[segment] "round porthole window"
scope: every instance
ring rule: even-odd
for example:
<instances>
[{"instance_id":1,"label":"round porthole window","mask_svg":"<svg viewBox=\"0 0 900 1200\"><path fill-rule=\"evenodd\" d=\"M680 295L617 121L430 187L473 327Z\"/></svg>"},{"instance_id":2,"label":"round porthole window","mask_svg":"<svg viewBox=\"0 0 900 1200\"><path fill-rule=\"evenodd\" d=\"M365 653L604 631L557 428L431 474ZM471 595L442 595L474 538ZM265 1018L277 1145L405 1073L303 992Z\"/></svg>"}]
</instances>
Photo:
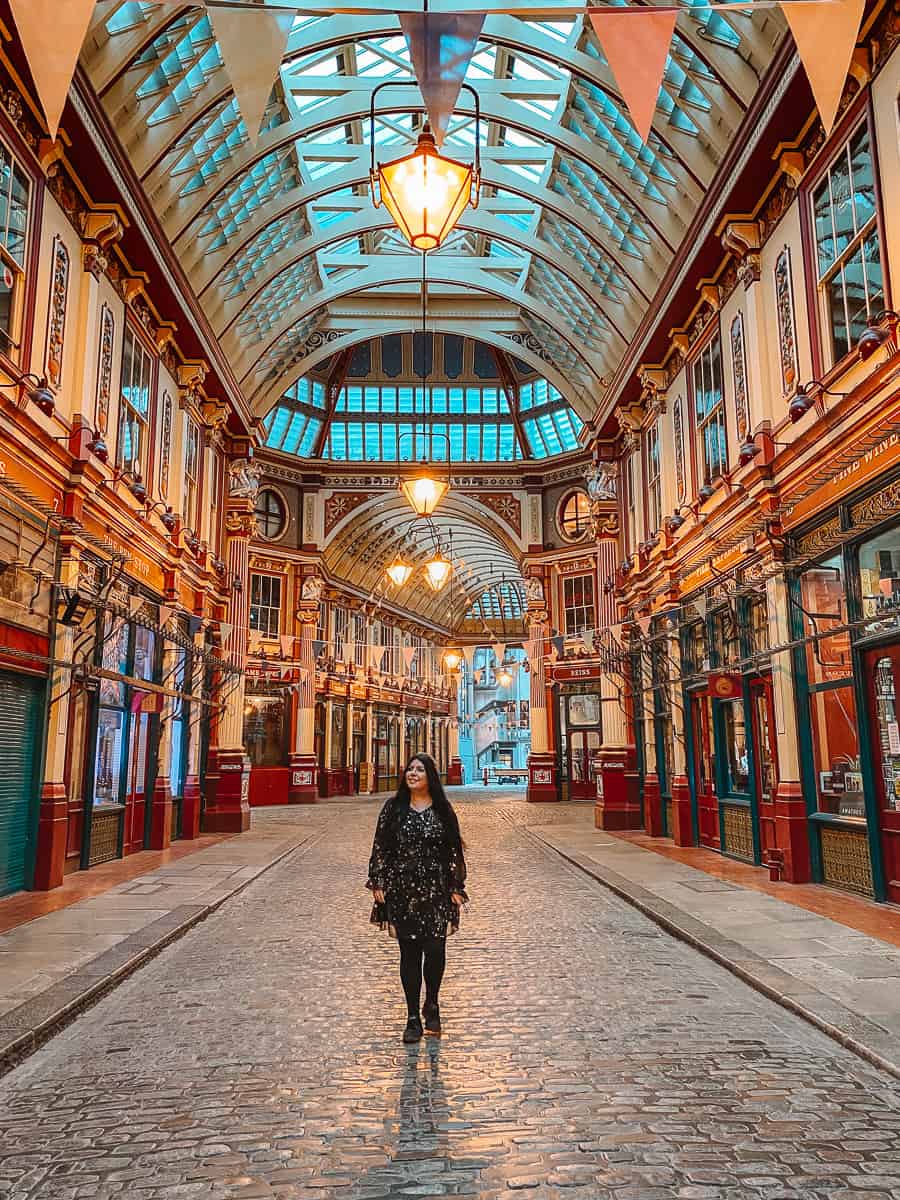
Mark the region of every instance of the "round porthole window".
<instances>
[{"instance_id":1,"label":"round porthole window","mask_svg":"<svg viewBox=\"0 0 900 1200\"><path fill-rule=\"evenodd\" d=\"M590 502L587 493L583 491L574 491L566 496L561 503L558 512L558 524L560 532L567 541L578 541L583 539L588 533L590 526Z\"/></svg>"},{"instance_id":2,"label":"round porthole window","mask_svg":"<svg viewBox=\"0 0 900 1200\"><path fill-rule=\"evenodd\" d=\"M268 540L274 540L280 537L285 529L287 519L285 505L280 496L271 489L261 489L257 496L255 513L258 535Z\"/></svg>"}]
</instances>

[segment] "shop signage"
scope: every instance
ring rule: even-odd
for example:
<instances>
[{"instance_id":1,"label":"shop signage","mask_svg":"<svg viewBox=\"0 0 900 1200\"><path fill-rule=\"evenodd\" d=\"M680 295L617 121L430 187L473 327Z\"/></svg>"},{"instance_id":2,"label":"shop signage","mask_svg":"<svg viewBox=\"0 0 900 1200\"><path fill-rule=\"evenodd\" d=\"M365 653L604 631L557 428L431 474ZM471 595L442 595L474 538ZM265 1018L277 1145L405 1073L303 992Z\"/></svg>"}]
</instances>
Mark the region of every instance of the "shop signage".
<instances>
[{"instance_id":1,"label":"shop signage","mask_svg":"<svg viewBox=\"0 0 900 1200\"><path fill-rule=\"evenodd\" d=\"M732 673L718 672L709 674L708 683L710 695L714 698L722 700L739 698L742 694L742 687L740 674Z\"/></svg>"},{"instance_id":2,"label":"shop signage","mask_svg":"<svg viewBox=\"0 0 900 1200\"><path fill-rule=\"evenodd\" d=\"M61 493L49 486L43 479L29 471L18 459L0 459L0 479L8 479L24 487L39 500L51 506L55 511L60 508Z\"/></svg>"},{"instance_id":3,"label":"shop signage","mask_svg":"<svg viewBox=\"0 0 900 1200\"><path fill-rule=\"evenodd\" d=\"M312 772L307 770L299 770L292 773L292 787L312 786L313 781Z\"/></svg>"},{"instance_id":4,"label":"shop signage","mask_svg":"<svg viewBox=\"0 0 900 1200\"><path fill-rule=\"evenodd\" d=\"M792 508L790 520L791 526L799 524L805 515L819 510L847 495L896 463L897 449L900 444L900 434L892 432L880 442L846 466L835 472L832 478L816 489L806 498L797 502ZM838 440L836 453L842 453L845 445Z\"/></svg>"},{"instance_id":5,"label":"shop signage","mask_svg":"<svg viewBox=\"0 0 900 1200\"><path fill-rule=\"evenodd\" d=\"M599 680L602 675L600 664L587 664L585 665L556 665L551 670L551 679L558 681L566 681L590 679Z\"/></svg>"}]
</instances>

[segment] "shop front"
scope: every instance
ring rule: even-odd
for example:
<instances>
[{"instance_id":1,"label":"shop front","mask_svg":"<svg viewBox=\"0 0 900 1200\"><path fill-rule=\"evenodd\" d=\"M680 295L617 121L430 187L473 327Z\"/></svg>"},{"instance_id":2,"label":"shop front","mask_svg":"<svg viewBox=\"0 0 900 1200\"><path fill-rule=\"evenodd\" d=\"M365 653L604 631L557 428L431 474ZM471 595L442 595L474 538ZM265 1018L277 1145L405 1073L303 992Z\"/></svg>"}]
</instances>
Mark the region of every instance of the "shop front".
<instances>
[{"instance_id":1,"label":"shop front","mask_svg":"<svg viewBox=\"0 0 900 1200\"><path fill-rule=\"evenodd\" d=\"M814 880L882 900L900 902L900 731L897 702L900 663L900 483L845 503L814 530L796 538L800 554L828 540L840 543L795 573L791 593L795 637L803 643L794 650L804 794L809 816L810 855Z\"/></svg>"},{"instance_id":2,"label":"shop front","mask_svg":"<svg viewBox=\"0 0 900 1200\"><path fill-rule=\"evenodd\" d=\"M289 787L290 711L290 691L276 684L269 684L251 677L246 680L243 741L246 753L250 761L250 779L249 802L252 807L287 804Z\"/></svg>"},{"instance_id":3,"label":"shop front","mask_svg":"<svg viewBox=\"0 0 900 1200\"><path fill-rule=\"evenodd\" d=\"M558 664L552 668L552 678L556 686L554 690L554 741L556 749L556 764L562 799L595 803L598 792L599 755L603 744L602 702L599 664L580 664Z\"/></svg>"}]
</instances>

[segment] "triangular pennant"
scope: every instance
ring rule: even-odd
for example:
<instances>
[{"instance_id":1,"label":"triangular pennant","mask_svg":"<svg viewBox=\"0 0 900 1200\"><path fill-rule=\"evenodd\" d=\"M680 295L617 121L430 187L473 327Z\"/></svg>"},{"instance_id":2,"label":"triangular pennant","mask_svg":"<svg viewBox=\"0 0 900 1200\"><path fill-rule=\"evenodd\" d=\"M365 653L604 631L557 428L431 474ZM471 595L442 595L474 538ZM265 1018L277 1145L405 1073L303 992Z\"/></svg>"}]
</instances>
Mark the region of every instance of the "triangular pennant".
<instances>
[{"instance_id":1,"label":"triangular pennant","mask_svg":"<svg viewBox=\"0 0 900 1200\"><path fill-rule=\"evenodd\" d=\"M638 618L637 622L643 637L647 637L649 630L652 617L648 615L644 617Z\"/></svg>"},{"instance_id":2,"label":"triangular pennant","mask_svg":"<svg viewBox=\"0 0 900 1200\"><path fill-rule=\"evenodd\" d=\"M219 621L219 628L222 641L224 642L229 639L234 627L233 623Z\"/></svg>"},{"instance_id":3,"label":"triangular pennant","mask_svg":"<svg viewBox=\"0 0 900 1200\"><path fill-rule=\"evenodd\" d=\"M189 635L193 640L202 627L203 618L196 615L190 615L188 618L188 627ZM232 626L228 626L230 635ZM223 637L227 636L223 634Z\"/></svg>"},{"instance_id":4,"label":"triangular pennant","mask_svg":"<svg viewBox=\"0 0 900 1200\"><path fill-rule=\"evenodd\" d=\"M498 663L502 662L505 654L505 644L497 642L492 644L492 649Z\"/></svg>"},{"instance_id":5,"label":"triangular pennant","mask_svg":"<svg viewBox=\"0 0 900 1200\"><path fill-rule=\"evenodd\" d=\"M301 666L297 668L299 678L302 683L306 683L309 678L309 672L307 668Z\"/></svg>"},{"instance_id":6,"label":"triangular pennant","mask_svg":"<svg viewBox=\"0 0 900 1200\"><path fill-rule=\"evenodd\" d=\"M159 623L160 627L165 627L175 610L173 606L163 605L159 605Z\"/></svg>"},{"instance_id":7,"label":"triangular pennant","mask_svg":"<svg viewBox=\"0 0 900 1200\"><path fill-rule=\"evenodd\" d=\"M402 652L402 656L406 670L409 671L413 660L417 652L416 647L403 647Z\"/></svg>"},{"instance_id":8,"label":"triangular pennant","mask_svg":"<svg viewBox=\"0 0 900 1200\"><path fill-rule=\"evenodd\" d=\"M325 642L319 639L315 639L312 644L314 658L318 658L322 653L325 646Z\"/></svg>"},{"instance_id":9,"label":"triangular pennant","mask_svg":"<svg viewBox=\"0 0 900 1200\"><path fill-rule=\"evenodd\" d=\"M558 655L562 655L564 651L565 639L563 635L552 636L550 640L553 647L556 651Z\"/></svg>"},{"instance_id":10,"label":"triangular pennant","mask_svg":"<svg viewBox=\"0 0 900 1200\"><path fill-rule=\"evenodd\" d=\"M262 634L258 631L251 631L248 638L248 648L251 653L255 653L259 651L262 641Z\"/></svg>"},{"instance_id":11,"label":"triangular pennant","mask_svg":"<svg viewBox=\"0 0 900 1200\"><path fill-rule=\"evenodd\" d=\"M862 19L865 0L828 0L827 4L799 3L783 4L782 8L807 76L826 135L832 131Z\"/></svg>"},{"instance_id":12,"label":"triangular pennant","mask_svg":"<svg viewBox=\"0 0 900 1200\"><path fill-rule=\"evenodd\" d=\"M285 53L294 19L294 12L259 8L233 9L210 7L208 11L209 19L251 143L256 145L263 116Z\"/></svg>"},{"instance_id":13,"label":"triangular pennant","mask_svg":"<svg viewBox=\"0 0 900 1200\"><path fill-rule=\"evenodd\" d=\"M618 11L605 10L588 14L624 102L628 109L639 136L645 143L651 128L677 17L676 10L628 9Z\"/></svg>"},{"instance_id":14,"label":"triangular pennant","mask_svg":"<svg viewBox=\"0 0 900 1200\"><path fill-rule=\"evenodd\" d=\"M286 658L292 654L293 650L294 637L290 634L281 634L280 639L281 655Z\"/></svg>"},{"instance_id":15,"label":"triangular pennant","mask_svg":"<svg viewBox=\"0 0 900 1200\"><path fill-rule=\"evenodd\" d=\"M475 651L476 647L473 645L464 646L462 653L467 666L471 669L473 664Z\"/></svg>"},{"instance_id":16,"label":"triangular pennant","mask_svg":"<svg viewBox=\"0 0 900 1200\"><path fill-rule=\"evenodd\" d=\"M410 56L436 143L440 147L444 139L451 116L456 106L460 90L482 31L485 13L442 13L430 12L398 14L401 28L408 41Z\"/></svg>"},{"instance_id":17,"label":"triangular pennant","mask_svg":"<svg viewBox=\"0 0 900 1200\"><path fill-rule=\"evenodd\" d=\"M583 646L588 653L592 653L594 649L594 631L591 629L586 629L581 632L581 638Z\"/></svg>"},{"instance_id":18,"label":"triangular pennant","mask_svg":"<svg viewBox=\"0 0 900 1200\"><path fill-rule=\"evenodd\" d=\"M51 141L56 139L63 110L90 21L96 9L95 0L21 0L10 0L13 15L34 82L47 121Z\"/></svg>"},{"instance_id":19,"label":"triangular pennant","mask_svg":"<svg viewBox=\"0 0 900 1200\"><path fill-rule=\"evenodd\" d=\"M701 620L705 619L707 610L708 602L707 598L705 594L702 594L694 598L692 602L698 616Z\"/></svg>"},{"instance_id":20,"label":"triangular pennant","mask_svg":"<svg viewBox=\"0 0 900 1200\"><path fill-rule=\"evenodd\" d=\"M144 598L140 596L129 596L129 610L130 616L134 617L139 610L144 606Z\"/></svg>"}]
</instances>

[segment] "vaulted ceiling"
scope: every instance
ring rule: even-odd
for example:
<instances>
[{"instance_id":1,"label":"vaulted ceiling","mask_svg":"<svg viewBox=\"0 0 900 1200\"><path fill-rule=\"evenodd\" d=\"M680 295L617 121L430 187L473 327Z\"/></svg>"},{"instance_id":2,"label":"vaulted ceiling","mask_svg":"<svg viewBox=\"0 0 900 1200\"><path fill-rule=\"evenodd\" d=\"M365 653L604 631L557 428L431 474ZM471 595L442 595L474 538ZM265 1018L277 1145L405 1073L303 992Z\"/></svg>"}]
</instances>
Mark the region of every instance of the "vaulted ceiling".
<instances>
[{"instance_id":1,"label":"vaulted ceiling","mask_svg":"<svg viewBox=\"0 0 900 1200\"><path fill-rule=\"evenodd\" d=\"M299 377L330 355L367 338L416 328L422 257L410 249L368 196L368 112L372 88L387 79L413 80L408 50L387 0L367 4L374 15L298 15L257 146L247 136L203 8L127 0L99 0L82 61L253 407L263 417ZM590 417L685 233L784 33L783 19L776 8L724 12L687 6L679 18L648 145L639 141L591 27L582 15L549 21L490 13L467 78L480 94L484 194L479 209L466 211L455 234L428 261L431 328L473 336L518 356L548 379L583 418ZM381 92L375 137L381 159L400 157L414 145L424 108L417 87L399 87ZM445 141L445 153L470 160L475 134L471 98L464 92Z\"/></svg>"}]
</instances>

